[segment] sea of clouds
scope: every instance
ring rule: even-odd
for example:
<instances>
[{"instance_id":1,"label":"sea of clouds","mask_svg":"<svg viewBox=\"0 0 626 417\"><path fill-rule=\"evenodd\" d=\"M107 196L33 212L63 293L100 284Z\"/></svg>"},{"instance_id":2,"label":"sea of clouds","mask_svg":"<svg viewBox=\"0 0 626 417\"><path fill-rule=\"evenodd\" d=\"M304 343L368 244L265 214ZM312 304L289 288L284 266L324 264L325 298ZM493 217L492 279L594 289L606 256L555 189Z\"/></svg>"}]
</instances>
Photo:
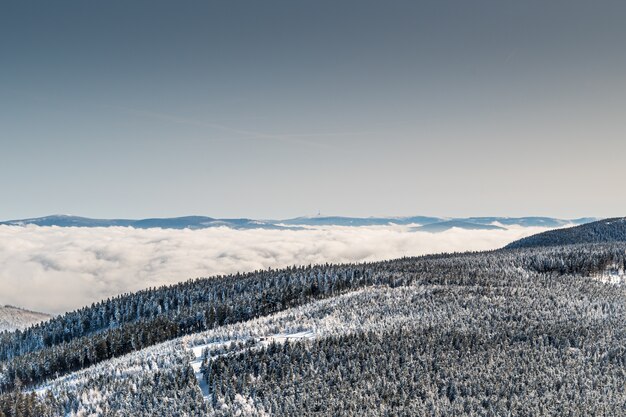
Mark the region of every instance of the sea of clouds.
<instances>
[{"instance_id":1,"label":"sea of clouds","mask_svg":"<svg viewBox=\"0 0 626 417\"><path fill-rule=\"evenodd\" d=\"M26 226L0 226L0 304L8 304L56 314L71 310L114 295L156 286L175 283L192 278L288 266L332 262L355 262L380 260L405 256L445 252L495 249L519 238L546 230L538 227L527 228L517 227L506 230L466 230L454 229L441 233L414 232L405 227L329 227L300 230L237 230L226 228L216 228L197 230L141 229L119 227L101 228L74 228Z\"/></svg>"}]
</instances>

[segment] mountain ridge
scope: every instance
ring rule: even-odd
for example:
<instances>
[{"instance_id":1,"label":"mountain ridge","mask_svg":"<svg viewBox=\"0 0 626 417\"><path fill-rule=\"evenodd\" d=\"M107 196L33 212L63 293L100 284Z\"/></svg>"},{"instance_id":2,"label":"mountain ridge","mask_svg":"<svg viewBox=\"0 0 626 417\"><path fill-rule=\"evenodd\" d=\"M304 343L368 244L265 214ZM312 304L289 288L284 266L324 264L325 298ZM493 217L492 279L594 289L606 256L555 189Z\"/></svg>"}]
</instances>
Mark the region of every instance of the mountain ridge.
<instances>
[{"instance_id":1,"label":"mountain ridge","mask_svg":"<svg viewBox=\"0 0 626 417\"><path fill-rule=\"evenodd\" d=\"M510 249L521 248L542 247L574 244L593 243L601 243L626 242L626 217L620 217L601 220L572 227L548 231L526 237L508 244L505 248Z\"/></svg>"},{"instance_id":2,"label":"mountain ridge","mask_svg":"<svg viewBox=\"0 0 626 417\"><path fill-rule=\"evenodd\" d=\"M440 222L427 224L412 229L412 230L425 232L432 233L439 233L444 232L453 228L463 229L468 230L506 230L506 228L499 226L491 224L474 223L466 221L460 220L451 220Z\"/></svg>"},{"instance_id":3,"label":"mountain ridge","mask_svg":"<svg viewBox=\"0 0 626 417\"><path fill-rule=\"evenodd\" d=\"M138 229L160 228L165 229L202 229L218 227L228 227L234 229L298 230L307 227L322 227L331 226L354 227L395 225L400 226L417 226L414 231L420 231L419 227L439 224L439 227L425 228L421 231L435 230L444 231L454 227L473 230L503 228L512 226L533 227L549 227L553 228L587 223L598 219L593 218L563 219L544 217L478 217L454 218L423 216L389 217L361 217L327 216L301 217L278 220L264 220L245 218L216 218L204 216L187 216L163 218L127 219L94 219L86 217L65 215L52 215L42 217L1 221L0 225L13 226L26 226L30 225L43 226L72 227L132 227ZM457 222L455 227L449 222Z\"/></svg>"}]
</instances>

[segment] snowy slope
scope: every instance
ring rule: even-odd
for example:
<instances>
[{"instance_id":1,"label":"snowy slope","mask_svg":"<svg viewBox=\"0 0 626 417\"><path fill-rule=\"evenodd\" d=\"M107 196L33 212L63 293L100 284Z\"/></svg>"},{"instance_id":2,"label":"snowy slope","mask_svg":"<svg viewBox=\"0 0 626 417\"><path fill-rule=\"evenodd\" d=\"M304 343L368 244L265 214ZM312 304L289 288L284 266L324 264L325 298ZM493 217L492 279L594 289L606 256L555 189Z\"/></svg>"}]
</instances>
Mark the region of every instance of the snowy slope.
<instances>
[{"instance_id":1,"label":"snowy slope","mask_svg":"<svg viewBox=\"0 0 626 417\"><path fill-rule=\"evenodd\" d=\"M554 319L556 311L578 312L577 320L595 324L606 322L609 313L597 308L579 309L577 299L590 285L585 277L550 278L551 285L557 283L561 290L552 292L557 303L538 305L543 288L524 287L526 280L532 278L523 270L510 270L508 282L514 284L518 296L510 298L505 288L476 286L422 285L393 288L373 287L326 299L241 323L235 323L175 339L122 357L110 360L49 382L32 390L45 399L48 390L75 414L66 415L102 415L107 412L125 415L177 415L254 416L273 415L267 407L272 405L244 392L226 396L212 393L214 383L218 387L233 380L221 380L219 376L209 382L205 380L201 369L205 361L228 359L225 364L236 363L249 352L271 352L270 345L301 341L312 347L311 354L326 345L335 346L328 355L340 354L343 341L333 345L333 341L351 335L377 335L384 340L397 334L389 329L403 330L405 336L412 334L427 347L434 329L453 329L463 341L466 334L486 342L506 332L507 326L530 328L529 323L547 323ZM576 372L591 372L600 368L588 360L588 352L573 350L577 354L567 359ZM253 374L239 373L235 384L250 384L270 395L276 387L255 381ZM417 366L431 356L429 352L420 357L419 344L410 349L416 359L406 358ZM477 362L477 344L462 355L472 369ZM334 374L312 363L312 373L320 373L322 382ZM545 362L538 372L539 377L549 373L552 362ZM380 372L383 382L390 384L397 378ZM500 361L509 356L495 349L486 355L495 354ZM366 399L375 392L366 391L370 394L355 392L356 397ZM609 402L622 401L616 389ZM537 379L524 365L520 373ZM267 367L278 367L281 362L268 360ZM450 405L446 396L442 394L441 406ZM514 307L526 315L511 314ZM501 322L499 326L492 327L488 324L495 321ZM562 365L559 358L554 365L559 370ZM384 367L398 373L401 368ZM570 300L570 291L577 295ZM521 319L528 322L515 325ZM305 372L295 367L293 372ZM532 349L522 353L530 354Z\"/></svg>"},{"instance_id":2,"label":"snowy slope","mask_svg":"<svg viewBox=\"0 0 626 417\"><path fill-rule=\"evenodd\" d=\"M0 306L0 332L5 331L10 331L18 329L23 329L32 325L49 319L52 316L45 314L26 310L11 306Z\"/></svg>"},{"instance_id":3,"label":"snowy slope","mask_svg":"<svg viewBox=\"0 0 626 417\"><path fill-rule=\"evenodd\" d=\"M591 243L601 243L622 242L626 242L626 217L622 218L614 218L606 219L573 227L548 231L527 237L511 243L506 246L508 248L521 248L555 246L561 245Z\"/></svg>"},{"instance_id":4,"label":"snowy slope","mask_svg":"<svg viewBox=\"0 0 626 417\"><path fill-rule=\"evenodd\" d=\"M609 246L545 248L523 251L504 251L397 260L369 265L371 270L390 274L392 279L288 308L244 321L227 322L77 371L59 378L47 363L39 367L51 379L39 386L29 385L22 388L52 411L44 417L117 415L132 416L306 416L358 415L362 417L396 415L622 415L626 394L623 390L623 340L626 311L624 286L607 285L589 274L622 278L626 263L626 244ZM86 338L82 347L89 352L107 348L98 339ZM601 272L588 267L610 257L613 261ZM0 363L0 379L10 377L10 362ZM143 334L130 332L126 337L134 344ZM414 280L401 282L399 271ZM165 326L154 326L153 333L164 332ZM260 285L267 301L272 294ZM124 338L113 338L111 343L124 343ZM554 274L556 268L573 274ZM31 363L24 361L21 366L30 370ZM341 274L339 268L327 274Z\"/></svg>"}]
</instances>

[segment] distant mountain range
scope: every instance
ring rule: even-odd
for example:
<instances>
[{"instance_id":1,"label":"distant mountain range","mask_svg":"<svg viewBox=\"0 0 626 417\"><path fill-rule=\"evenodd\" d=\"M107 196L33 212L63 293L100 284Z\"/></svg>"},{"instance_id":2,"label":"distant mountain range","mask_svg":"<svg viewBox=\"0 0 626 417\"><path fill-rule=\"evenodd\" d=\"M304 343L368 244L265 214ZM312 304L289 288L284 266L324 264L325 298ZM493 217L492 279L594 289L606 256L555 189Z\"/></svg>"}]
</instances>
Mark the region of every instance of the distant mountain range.
<instances>
[{"instance_id":1,"label":"distant mountain range","mask_svg":"<svg viewBox=\"0 0 626 417\"><path fill-rule=\"evenodd\" d=\"M556 246L572 244L591 243L603 243L626 242L626 218L610 218L581 225L574 227L548 231L527 237L511 243L505 248L522 248L535 247Z\"/></svg>"},{"instance_id":2,"label":"distant mountain range","mask_svg":"<svg viewBox=\"0 0 626 417\"><path fill-rule=\"evenodd\" d=\"M0 306L0 332L7 331L12 331L18 329L24 329L34 324L50 319L52 317L47 314L35 312L11 306Z\"/></svg>"},{"instance_id":3,"label":"distant mountain range","mask_svg":"<svg viewBox=\"0 0 626 417\"><path fill-rule=\"evenodd\" d=\"M399 217L369 217L365 218L353 217L329 216L317 216L313 217L300 217L291 219L274 221L279 224L306 226L354 226L352 227L367 226L404 225L423 225L440 222L445 220L444 218L421 216Z\"/></svg>"},{"instance_id":4,"label":"distant mountain range","mask_svg":"<svg viewBox=\"0 0 626 417\"><path fill-rule=\"evenodd\" d=\"M269 229L287 229L291 227L277 225L273 222L261 221L249 219L219 219L202 216L190 216L170 218L152 218L135 220L127 219L95 219L77 216L59 215L54 215L43 217L0 222L0 225L27 226L28 225L47 226L70 227L131 227L139 229L157 228L170 229L199 229L224 226L236 229L254 229L258 228Z\"/></svg>"},{"instance_id":5,"label":"distant mountain range","mask_svg":"<svg viewBox=\"0 0 626 417\"><path fill-rule=\"evenodd\" d=\"M4 221L0 225L23 226L31 225L44 226L73 227L131 227L139 229L157 228L170 229L201 229L217 227L228 227L234 229L261 229L292 230L306 227L339 226L352 227L398 225L403 226L415 226L412 230L436 233L455 228L474 230L489 229L503 229L510 226L537 227L561 227L569 225L578 225L593 222L596 218L583 218L568 220L545 217L522 217L518 218L504 217L485 217L451 218L420 216L398 217L352 217L330 216L301 217L282 220L259 220L243 218L229 219L214 218L202 216L190 216L170 218L152 218L136 220L128 219L95 219L83 217L63 215L53 215L44 217Z\"/></svg>"},{"instance_id":6,"label":"distant mountain range","mask_svg":"<svg viewBox=\"0 0 626 417\"><path fill-rule=\"evenodd\" d=\"M468 230L506 230L506 228L499 226L491 224L475 223L467 221L461 220L450 220L427 224L415 228L412 230L433 233L438 233L446 231L455 228L463 229Z\"/></svg>"}]
</instances>

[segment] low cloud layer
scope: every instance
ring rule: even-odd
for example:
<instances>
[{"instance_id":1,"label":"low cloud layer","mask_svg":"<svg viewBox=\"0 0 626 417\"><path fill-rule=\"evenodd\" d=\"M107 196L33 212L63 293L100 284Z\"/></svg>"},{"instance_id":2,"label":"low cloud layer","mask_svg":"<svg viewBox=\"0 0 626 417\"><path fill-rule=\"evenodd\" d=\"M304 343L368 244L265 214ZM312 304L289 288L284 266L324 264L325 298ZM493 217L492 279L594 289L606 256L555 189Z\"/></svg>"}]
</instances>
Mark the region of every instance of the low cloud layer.
<instances>
[{"instance_id":1,"label":"low cloud layer","mask_svg":"<svg viewBox=\"0 0 626 417\"><path fill-rule=\"evenodd\" d=\"M0 226L0 304L10 304L52 313L68 311L107 297L148 287L175 283L191 278L301 264L333 262L373 261L410 255L457 251L495 249L519 238L546 230L542 228L515 228L507 230L464 230L454 229L438 234L411 232L402 227L333 227L293 231L267 230L236 230L225 228L190 230L137 229L116 227L108 228L77 228Z\"/></svg>"}]
</instances>

